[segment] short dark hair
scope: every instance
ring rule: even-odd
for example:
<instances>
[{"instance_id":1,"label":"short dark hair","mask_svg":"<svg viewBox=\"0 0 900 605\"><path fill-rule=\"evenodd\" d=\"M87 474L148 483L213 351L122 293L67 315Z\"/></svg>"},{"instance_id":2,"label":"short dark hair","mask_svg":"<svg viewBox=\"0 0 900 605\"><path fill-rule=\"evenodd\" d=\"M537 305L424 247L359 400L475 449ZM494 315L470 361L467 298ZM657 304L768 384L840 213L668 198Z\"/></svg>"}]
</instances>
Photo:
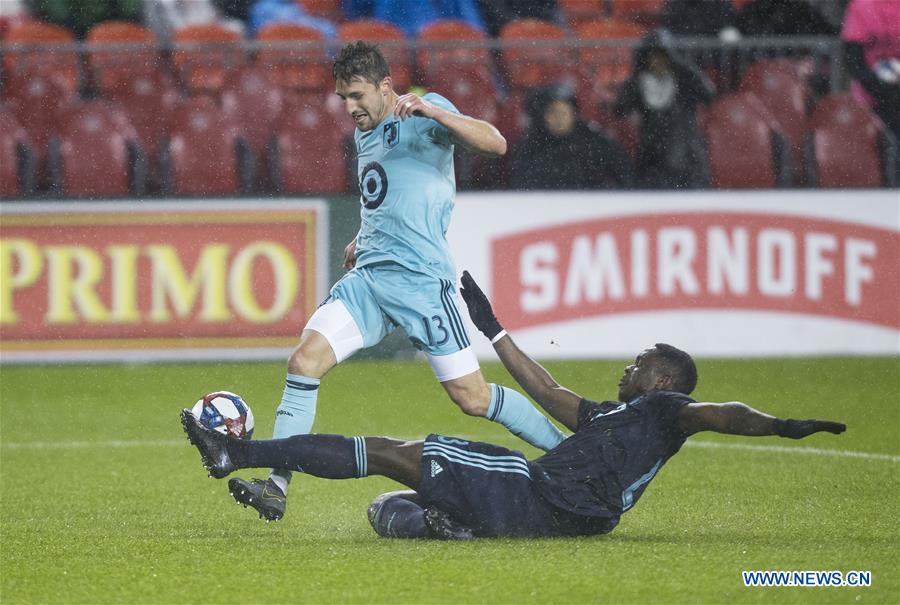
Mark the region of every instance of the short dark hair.
<instances>
[{"instance_id":1,"label":"short dark hair","mask_svg":"<svg viewBox=\"0 0 900 605\"><path fill-rule=\"evenodd\" d=\"M656 352L654 361L670 372L673 381L671 390L689 395L696 386L698 377L695 363L689 354L673 346L663 343L655 343Z\"/></svg>"},{"instance_id":2,"label":"short dark hair","mask_svg":"<svg viewBox=\"0 0 900 605\"><path fill-rule=\"evenodd\" d=\"M332 74L335 82L349 82L354 78L360 78L377 86L385 78L390 76L390 69L383 55L377 47L364 41L359 40L349 43L342 47L336 60L333 65Z\"/></svg>"}]
</instances>

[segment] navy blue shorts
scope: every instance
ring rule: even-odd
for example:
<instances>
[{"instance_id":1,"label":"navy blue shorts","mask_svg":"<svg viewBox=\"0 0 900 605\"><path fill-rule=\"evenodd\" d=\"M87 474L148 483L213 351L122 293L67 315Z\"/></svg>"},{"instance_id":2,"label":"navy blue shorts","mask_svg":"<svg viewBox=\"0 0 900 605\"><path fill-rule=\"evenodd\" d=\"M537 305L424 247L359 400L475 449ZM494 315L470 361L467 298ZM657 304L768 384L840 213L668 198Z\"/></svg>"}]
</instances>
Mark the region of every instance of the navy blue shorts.
<instances>
[{"instance_id":1,"label":"navy blue shorts","mask_svg":"<svg viewBox=\"0 0 900 605\"><path fill-rule=\"evenodd\" d=\"M422 481L419 492L424 506L435 505L481 537L533 537L586 535L609 532L616 524L605 520L576 516L553 506L535 491L528 462L521 452L490 444L431 434L425 441L423 448Z\"/></svg>"}]
</instances>

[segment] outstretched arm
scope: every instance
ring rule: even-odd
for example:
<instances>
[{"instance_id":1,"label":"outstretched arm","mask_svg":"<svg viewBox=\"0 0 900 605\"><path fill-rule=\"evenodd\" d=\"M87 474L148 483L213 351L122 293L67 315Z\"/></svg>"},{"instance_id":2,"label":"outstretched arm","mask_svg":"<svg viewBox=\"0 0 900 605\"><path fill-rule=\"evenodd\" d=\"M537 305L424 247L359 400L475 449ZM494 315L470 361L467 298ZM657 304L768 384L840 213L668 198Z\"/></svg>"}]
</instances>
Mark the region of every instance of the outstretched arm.
<instances>
[{"instance_id":1,"label":"outstretched arm","mask_svg":"<svg viewBox=\"0 0 900 605\"><path fill-rule=\"evenodd\" d=\"M481 332L492 341L494 348L505 367L527 394L555 419L574 432L578 422L578 410L582 397L559 385L548 371L522 351L505 331L496 319L489 301L468 272L464 271L462 276L460 292L467 305L472 321Z\"/></svg>"},{"instance_id":2,"label":"outstretched arm","mask_svg":"<svg viewBox=\"0 0 900 605\"><path fill-rule=\"evenodd\" d=\"M808 420L780 419L761 412L743 403L735 401L726 403L691 403L680 409L678 416L679 429L688 434L704 431L750 436L759 436L776 435L789 438L800 439L817 432L830 432L838 435L846 430L845 424L828 421Z\"/></svg>"}]
</instances>

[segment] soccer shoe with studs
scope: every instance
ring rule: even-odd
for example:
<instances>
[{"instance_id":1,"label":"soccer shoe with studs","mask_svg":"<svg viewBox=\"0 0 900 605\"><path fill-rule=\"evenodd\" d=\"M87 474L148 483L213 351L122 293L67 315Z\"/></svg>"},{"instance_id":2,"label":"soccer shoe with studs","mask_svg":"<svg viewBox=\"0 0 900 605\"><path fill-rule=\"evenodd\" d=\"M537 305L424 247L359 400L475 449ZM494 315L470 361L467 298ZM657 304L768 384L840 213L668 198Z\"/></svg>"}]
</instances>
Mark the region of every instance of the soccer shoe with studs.
<instances>
[{"instance_id":1,"label":"soccer shoe with studs","mask_svg":"<svg viewBox=\"0 0 900 605\"><path fill-rule=\"evenodd\" d=\"M456 521L443 511L434 507L425 507L424 514L425 523L434 538L445 540L467 540L475 538L473 530Z\"/></svg>"},{"instance_id":2,"label":"soccer shoe with studs","mask_svg":"<svg viewBox=\"0 0 900 605\"><path fill-rule=\"evenodd\" d=\"M225 435L204 427L196 418L190 410L184 409L181 414L181 423L190 443L199 450L203 464L212 478L223 478L237 469L232 462L227 451L226 443L229 438Z\"/></svg>"},{"instance_id":3,"label":"soccer shoe with studs","mask_svg":"<svg viewBox=\"0 0 900 605\"><path fill-rule=\"evenodd\" d=\"M283 517L286 506L286 496L271 479L253 479L249 481L239 478L235 478L228 481L229 492L237 503L254 508L259 514L260 518L264 518L266 522L279 520Z\"/></svg>"}]
</instances>

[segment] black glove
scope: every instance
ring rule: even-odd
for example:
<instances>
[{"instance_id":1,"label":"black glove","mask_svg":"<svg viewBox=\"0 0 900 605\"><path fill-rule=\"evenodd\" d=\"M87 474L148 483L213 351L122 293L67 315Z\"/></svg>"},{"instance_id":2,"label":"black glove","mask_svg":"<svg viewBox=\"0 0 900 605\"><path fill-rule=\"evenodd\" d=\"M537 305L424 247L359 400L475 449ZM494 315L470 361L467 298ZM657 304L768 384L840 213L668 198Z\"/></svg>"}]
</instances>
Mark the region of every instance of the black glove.
<instances>
[{"instance_id":1,"label":"black glove","mask_svg":"<svg viewBox=\"0 0 900 605\"><path fill-rule=\"evenodd\" d=\"M829 432L835 434L843 433L846 429L846 424L828 421L810 420L780 419L775 419L773 427L775 434L779 436L795 439L800 439L817 432Z\"/></svg>"},{"instance_id":2,"label":"black glove","mask_svg":"<svg viewBox=\"0 0 900 605\"><path fill-rule=\"evenodd\" d=\"M468 308L469 315L477 328L489 339L493 340L503 329L493 312L490 302L471 276L466 270L462 272L460 292Z\"/></svg>"}]
</instances>

